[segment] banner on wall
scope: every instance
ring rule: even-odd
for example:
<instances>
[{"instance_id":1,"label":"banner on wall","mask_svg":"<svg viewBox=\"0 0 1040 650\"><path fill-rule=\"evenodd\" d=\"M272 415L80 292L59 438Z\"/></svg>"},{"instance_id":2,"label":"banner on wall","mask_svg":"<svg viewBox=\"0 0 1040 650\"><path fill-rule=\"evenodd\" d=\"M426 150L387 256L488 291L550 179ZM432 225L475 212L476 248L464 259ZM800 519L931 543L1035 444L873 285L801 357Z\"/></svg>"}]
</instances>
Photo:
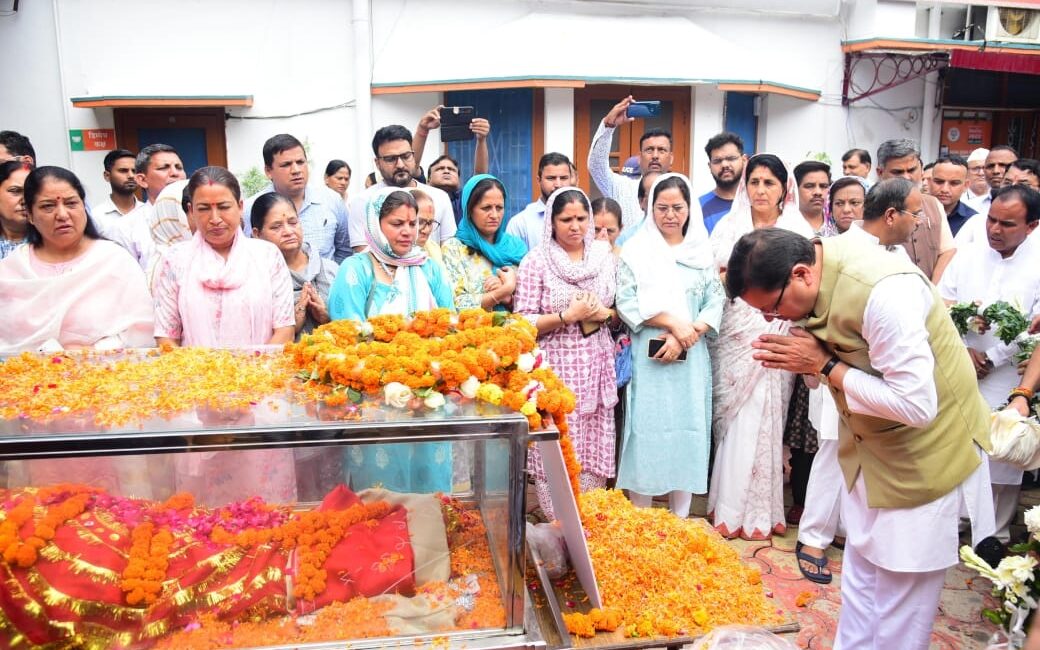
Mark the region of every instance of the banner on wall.
<instances>
[{"instance_id":1,"label":"banner on wall","mask_svg":"<svg viewBox=\"0 0 1040 650\"><path fill-rule=\"evenodd\" d=\"M966 157L976 148L989 148L992 140L992 122L987 119L972 119L948 118L942 120L942 131L940 143L940 149L948 155L955 155Z\"/></svg>"}]
</instances>

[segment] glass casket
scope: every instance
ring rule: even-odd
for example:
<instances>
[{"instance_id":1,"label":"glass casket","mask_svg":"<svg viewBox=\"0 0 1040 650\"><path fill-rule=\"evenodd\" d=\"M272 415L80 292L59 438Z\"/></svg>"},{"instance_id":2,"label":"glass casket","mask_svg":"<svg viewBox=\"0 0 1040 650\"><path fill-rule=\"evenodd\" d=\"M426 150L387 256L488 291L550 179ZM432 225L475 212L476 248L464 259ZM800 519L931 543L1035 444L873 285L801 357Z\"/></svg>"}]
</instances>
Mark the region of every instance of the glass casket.
<instances>
[{"instance_id":1,"label":"glass casket","mask_svg":"<svg viewBox=\"0 0 1040 650\"><path fill-rule=\"evenodd\" d=\"M542 646L527 600L524 579L525 462L530 441L557 438L555 430L531 432L526 417L487 404L458 399L433 412L372 405L332 407L286 394L232 409L196 408L193 412L112 426L98 426L98 418L74 411L44 420L23 416L0 421L0 474L2 478L0 648L137 648L310 647L463 646L470 648Z\"/></svg>"}]
</instances>

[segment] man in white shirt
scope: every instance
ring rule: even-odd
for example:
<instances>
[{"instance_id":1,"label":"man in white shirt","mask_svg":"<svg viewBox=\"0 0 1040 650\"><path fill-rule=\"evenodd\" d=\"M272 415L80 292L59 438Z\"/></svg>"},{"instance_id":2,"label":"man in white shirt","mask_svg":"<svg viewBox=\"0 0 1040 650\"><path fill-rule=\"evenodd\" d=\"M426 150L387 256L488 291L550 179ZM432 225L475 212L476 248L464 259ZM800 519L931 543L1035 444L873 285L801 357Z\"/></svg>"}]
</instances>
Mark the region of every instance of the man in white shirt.
<instances>
[{"instance_id":1,"label":"man in white shirt","mask_svg":"<svg viewBox=\"0 0 1040 650\"><path fill-rule=\"evenodd\" d=\"M103 236L123 218L143 203L136 198L137 184L135 178L135 155L126 149L117 149L109 152L105 157L103 177L110 186L111 192L105 200L93 206L90 213L99 231Z\"/></svg>"},{"instance_id":2,"label":"man in white shirt","mask_svg":"<svg viewBox=\"0 0 1040 650\"><path fill-rule=\"evenodd\" d=\"M920 223L904 246L911 259L934 284L938 282L944 269L956 251L954 239L941 204L934 197L923 196L923 211L919 216ZM877 150L877 172L879 180L898 177L906 178L919 186L924 178L919 148L915 140L908 139L896 139L883 142Z\"/></svg>"},{"instance_id":3,"label":"man in white shirt","mask_svg":"<svg viewBox=\"0 0 1040 650\"><path fill-rule=\"evenodd\" d=\"M976 302L984 307L998 301L1005 301L1019 309L1030 319L1040 314L1040 275L1037 271L1040 248L1037 238L1029 236L1040 222L1040 194L1028 187L1012 186L998 191L992 201L987 218L987 246L976 245L959 252L951 263L938 286L939 293L948 304ZM1018 384L1019 378L1013 357L1018 348L1016 343L1005 344L995 336L995 326L991 325L983 335L969 331L964 338L977 374L980 391L991 408L998 408L1006 403L1010 391ZM997 529L996 537L1006 544L1010 540L1009 527L1016 513L1023 471L1007 464L991 460L989 466L991 478Z\"/></svg>"},{"instance_id":4,"label":"man in white shirt","mask_svg":"<svg viewBox=\"0 0 1040 650\"><path fill-rule=\"evenodd\" d=\"M968 183L967 190L964 195L964 201L969 203L974 200L983 197L989 193L989 186L986 180L985 169L985 161L990 150L982 148L977 148L970 153L966 161L968 170Z\"/></svg>"},{"instance_id":5,"label":"man in white shirt","mask_svg":"<svg viewBox=\"0 0 1040 650\"><path fill-rule=\"evenodd\" d=\"M827 585L831 580L825 553L838 531L842 485L842 476L838 458L837 419L836 407L829 395L815 395L817 390L827 392L826 387L814 389L810 402L810 418L819 432L819 448L813 459L805 497L805 508L799 523L798 538L798 559L803 575L814 582ZM913 223L907 219L921 209L921 196L910 181L897 177L876 183L867 194L863 208L863 220L854 222L842 236L880 248L912 264L901 244L905 242ZM819 414L812 412L818 397L822 403L817 410Z\"/></svg>"},{"instance_id":6,"label":"man in white shirt","mask_svg":"<svg viewBox=\"0 0 1040 650\"><path fill-rule=\"evenodd\" d=\"M161 192L167 185L186 178L184 167L178 154L172 146L164 144L151 144L140 150L135 161L135 180L137 185L146 191L148 202L139 206L133 211L120 219L117 223L105 236L126 248L146 271L149 267L149 260L155 250L155 244L150 230L148 212Z\"/></svg>"},{"instance_id":7,"label":"man in white shirt","mask_svg":"<svg viewBox=\"0 0 1040 650\"><path fill-rule=\"evenodd\" d=\"M528 250L532 250L540 244L542 239L546 206L545 201L556 189L575 184L573 165L566 155L555 152L545 153L540 159L538 167L538 177L540 196L538 200L530 203L521 211L507 221L506 232L523 240L528 245Z\"/></svg>"},{"instance_id":8,"label":"man in white shirt","mask_svg":"<svg viewBox=\"0 0 1040 650\"><path fill-rule=\"evenodd\" d=\"M998 145L990 149L984 164L984 172L988 187L985 193L969 202L969 206L976 210L978 214L969 219L959 231L955 241L958 248L963 248L975 242L986 242L986 220L992 200L993 193L1001 188L1005 177L1011 166L1018 158L1017 150L1008 145Z\"/></svg>"},{"instance_id":9,"label":"man in white shirt","mask_svg":"<svg viewBox=\"0 0 1040 650\"><path fill-rule=\"evenodd\" d=\"M626 110L634 100L632 96L628 96L613 107L603 119L592 140L588 157L589 173L601 193L617 201L622 207L623 229L640 222L645 214L639 210L637 198L638 180L612 171L609 160L615 128L636 118L627 117ZM639 169L644 176L647 172L665 173L670 172L674 160L672 138L670 132L660 129L644 130L639 142L640 152Z\"/></svg>"},{"instance_id":10,"label":"man in white shirt","mask_svg":"<svg viewBox=\"0 0 1040 650\"><path fill-rule=\"evenodd\" d=\"M835 648L927 650L947 570L959 562L959 513L964 506L973 520L973 536L980 541L994 529L987 465L981 461L981 447L989 447L987 406L978 393L973 369L939 295L920 271L881 250L845 236L812 241L784 229L766 228L747 233L737 243L727 266L727 293L762 311L765 317L805 322L787 335L764 335L755 342L755 358L768 368L817 376L827 382L840 414L839 457L845 482L840 509L848 530L842 578L842 603Z\"/></svg>"},{"instance_id":11,"label":"man in white shirt","mask_svg":"<svg viewBox=\"0 0 1040 650\"><path fill-rule=\"evenodd\" d=\"M436 225L430 235L433 240L441 243L454 236L457 228L450 196L442 190L415 180L413 170L417 163L412 146L412 134L406 127L399 125L390 125L379 128L373 136L372 146L375 157L374 162L381 179L369 188L351 197L349 211L352 216L350 220L350 240L356 253L367 249L365 230L366 208L370 197L384 187L418 188L431 197L435 206L435 219Z\"/></svg>"}]
</instances>

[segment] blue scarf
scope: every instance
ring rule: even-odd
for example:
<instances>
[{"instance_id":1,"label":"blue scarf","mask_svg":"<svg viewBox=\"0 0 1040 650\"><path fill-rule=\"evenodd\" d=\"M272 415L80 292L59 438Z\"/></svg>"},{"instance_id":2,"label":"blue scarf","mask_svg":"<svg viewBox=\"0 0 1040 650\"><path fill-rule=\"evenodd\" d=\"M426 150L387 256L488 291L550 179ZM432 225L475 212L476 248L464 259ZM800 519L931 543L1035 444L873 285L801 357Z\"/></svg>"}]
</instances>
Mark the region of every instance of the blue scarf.
<instances>
[{"instance_id":1,"label":"blue scarf","mask_svg":"<svg viewBox=\"0 0 1040 650\"><path fill-rule=\"evenodd\" d=\"M527 252L527 245L520 239L505 232L506 220L504 216L496 232L493 244L486 241L469 218L469 199L474 187L481 181L485 179L499 180L490 174L480 174L469 179L462 190L461 203L463 214L455 236L468 247L478 250L492 265L494 271L506 266L517 266Z\"/></svg>"}]
</instances>

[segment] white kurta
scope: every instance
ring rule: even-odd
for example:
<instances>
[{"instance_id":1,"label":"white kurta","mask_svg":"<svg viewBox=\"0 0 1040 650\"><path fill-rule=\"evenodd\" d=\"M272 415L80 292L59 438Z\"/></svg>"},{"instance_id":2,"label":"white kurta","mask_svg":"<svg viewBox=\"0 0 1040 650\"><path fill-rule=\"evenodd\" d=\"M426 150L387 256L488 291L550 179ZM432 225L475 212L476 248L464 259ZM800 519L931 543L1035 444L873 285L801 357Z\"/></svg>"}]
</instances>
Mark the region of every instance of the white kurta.
<instances>
[{"instance_id":1,"label":"white kurta","mask_svg":"<svg viewBox=\"0 0 1040 650\"><path fill-rule=\"evenodd\" d=\"M1029 320L1040 313L1040 275L1037 271L1037 265L1040 260L1040 244L1032 237L1028 237L1011 256L1004 258L984 242L976 242L957 253L946 270L938 287L942 299L960 302L979 302L984 307L1002 299L1020 309ZM995 367L990 374L979 382L979 390L990 407L998 408L1006 402L1010 390L1018 384L1019 378L1013 356L1018 350L1017 343L1005 344L996 337L995 328L981 335L970 331L964 338L968 347L985 353ZM991 466L991 478L994 483L1002 485L1020 485L1022 471L1004 463L993 462Z\"/></svg>"},{"instance_id":2,"label":"white kurta","mask_svg":"<svg viewBox=\"0 0 1040 650\"><path fill-rule=\"evenodd\" d=\"M864 312L862 334L868 345L871 366L881 373L880 377L852 368L844 377L844 390L850 411L922 427L933 420L939 408L933 373L935 361L929 346L925 320L933 301L929 285L913 274L886 277L874 286ZM873 565L895 572L926 572L948 568L958 562L958 523L960 514L966 513L971 520L975 543L992 534L994 525L987 464L983 463L960 486L931 502L911 508L871 508L867 506L865 486L844 494L841 511L848 531L848 543L855 546L859 554ZM920 535L927 532L929 544L919 544ZM861 474L856 483L864 482Z\"/></svg>"}]
</instances>

